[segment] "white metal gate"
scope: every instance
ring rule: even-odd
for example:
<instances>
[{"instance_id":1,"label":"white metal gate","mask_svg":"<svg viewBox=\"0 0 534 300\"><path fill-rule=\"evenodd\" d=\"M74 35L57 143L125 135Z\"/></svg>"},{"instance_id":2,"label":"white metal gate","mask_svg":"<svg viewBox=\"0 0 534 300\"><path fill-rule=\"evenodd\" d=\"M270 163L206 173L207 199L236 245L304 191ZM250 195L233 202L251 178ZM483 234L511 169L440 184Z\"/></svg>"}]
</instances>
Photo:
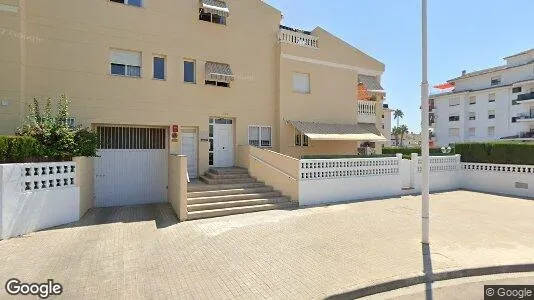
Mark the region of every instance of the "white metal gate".
<instances>
[{"instance_id":1,"label":"white metal gate","mask_svg":"<svg viewBox=\"0 0 534 300\"><path fill-rule=\"evenodd\" d=\"M100 140L100 149L98 153L99 157L95 161L95 207L102 207L145 204L152 203L161 203L167 201L168 166L168 153L166 143L166 128L115 126L99 126L97 129Z\"/></svg>"},{"instance_id":2,"label":"white metal gate","mask_svg":"<svg viewBox=\"0 0 534 300\"><path fill-rule=\"evenodd\" d=\"M182 135L182 139L181 150L182 154L187 156L187 169L189 178L198 178L197 161L197 134L195 133L184 132Z\"/></svg>"}]
</instances>

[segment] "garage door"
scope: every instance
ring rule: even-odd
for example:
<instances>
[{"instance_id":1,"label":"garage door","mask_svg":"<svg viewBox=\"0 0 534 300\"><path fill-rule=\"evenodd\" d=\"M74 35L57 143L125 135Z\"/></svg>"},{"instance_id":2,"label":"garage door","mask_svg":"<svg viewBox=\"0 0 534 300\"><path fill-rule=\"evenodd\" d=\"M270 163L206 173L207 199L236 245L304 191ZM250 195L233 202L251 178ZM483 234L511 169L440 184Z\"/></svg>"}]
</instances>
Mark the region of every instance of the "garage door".
<instances>
[{"instance_id":1,"label":"garage door","mask_svg":"<svg viewBox=\"0 0 534 300\"><path fill-rule=\"evenodd\" d=\"M97 130L100 141L99 157L95 159L95 206L100 207L132 205L167 202L168 163L168 153L166 144L166 128L160 128L116 126L99 126Z\"/></svg>"}]
</instances>

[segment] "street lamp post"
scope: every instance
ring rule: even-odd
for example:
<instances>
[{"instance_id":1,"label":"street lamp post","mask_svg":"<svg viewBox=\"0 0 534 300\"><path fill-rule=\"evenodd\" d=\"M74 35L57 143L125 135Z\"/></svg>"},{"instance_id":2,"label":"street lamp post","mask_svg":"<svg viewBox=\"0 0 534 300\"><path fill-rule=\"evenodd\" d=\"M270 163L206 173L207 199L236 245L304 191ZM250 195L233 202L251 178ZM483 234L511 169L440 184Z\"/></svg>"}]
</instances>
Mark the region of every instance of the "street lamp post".
<instances>
[{"instance_id":1,"label":"street lamp post","mask_svg":"<svg viewBox=\"0 0 534 300\"><path fill-rule=\"evenodd\" d=\"M422 0L422 72L421 95L421 102L422 110L421 108L422 140L422 147L421 151L422 157L422 179L421 183L422 201L422 244L429 244L429 162L429 138L428 134L429 128L429 107L428 103L429 93L427 66L427 0Z\"/></svg>"}]
</instances>

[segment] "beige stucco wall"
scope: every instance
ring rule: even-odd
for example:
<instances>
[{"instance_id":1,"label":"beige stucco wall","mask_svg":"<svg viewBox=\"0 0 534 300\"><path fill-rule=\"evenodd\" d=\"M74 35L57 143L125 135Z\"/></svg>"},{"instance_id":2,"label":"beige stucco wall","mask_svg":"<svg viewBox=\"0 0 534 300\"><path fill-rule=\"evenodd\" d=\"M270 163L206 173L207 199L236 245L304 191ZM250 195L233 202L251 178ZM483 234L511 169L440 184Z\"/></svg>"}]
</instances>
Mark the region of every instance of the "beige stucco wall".
<instances>
[{"instance_id":1,"label":"beige stucco wall","mask_svg":"<svg viewBox=\"0 0 534 300\"><path fill-rule=\"evenodd\" d=\"M319 49L313 49L285 43L281 43L280 76L280 97L279 101L280 113L280 152L296 157L313 154L356 154L358 142L326 141L310 141L310 147L294 147L294 128L287 124L287 120L294 120L330 123L357 123L357 87L359 74L372 75L379 78L385 68L383 64L320 28L316 28L311 34L319 38ZM310 74L310 93L305 94L293 92L293 81L292 77L294 72ZM382 104L383 100L382 95L377 95L376 126L381 129Z\"/></svg>"},{"instance_id":2,"label":"beige stucco wall","mask_svg":"<svg viewBox=\"0 0 534 300\"><path fill-rule=\"evenodd\" d=\"M76 157L72 159L76 164L76 183L80 190L80 218L90 209L94 207L94 158L90 157Z\"/></svg>"},{"instance_id":3,"label":"beige stucco wall","mask_svg":"<svg viewBox=\"0 0 534 300\"><path fill-rule=\"evenodd\" d=\"M180 155L170 155L168 160L169 164L168 169L169 186L168 187L168 199L173 209L178 217L179 221L185 221L187 218L187 176L186 172L187 168L187 157Z\"/></svg>"},{"instance_id":4,"label":"beige stucco wall","mask_svg":"<svg viewBox=\"0 0 534 300\"><path fill-rule=\"evenodd\" d=\"M15 12L0 10L0 134L12 135L19 122L20 103L19 98L21 95L21 48L25 42L21 21L20 14ZM7 5L11 8L18 8L18 0L2 0L2 4Z\"/></svg>"},{"instance_id":5,"label":"beige stucco wall","mask_svg":"<svg viewBox=\"0 0 534 300\"><path fill-rule=\"evenodd\" d=\"M280 12L258 0L247 1L228 0L230 15L226 26L198 21L199 0L145 0L143 9L102 0L86 1L80 0L27 1L26 27L28 33L42 38L41 43L27 43L26 102L33 98L55 97L65 92L72 101L71 110L78 123L89 126L96 124L123 124L161 126L179 125L197 127L201 136L208 131L209 116L235 118L235 145L248 144L247 131L249 125L270 125L276 135L277 115L277 40L278 28L281 18ZM109 48L142 51L142 78L129 78L110 75ZM214 61L229 64L236 78L229 88L204 85L204 61ZM13 97L18 96L17 65L0 61L1 90L11 91ZM152 79L152 54L166 55L167 79L163 81ZM183 58L197 60L197 84L183 83ZM9 107L9 119L0 126L2 132L11 132L18 123L17 103ZM2 37L0 56L18 61L18 44L5 46L6 37ZM208 142L199 142L199 174L208 169ZM13 14L14 20L8 20L2 15L0 22L16 28L17 14ZM171 151L180 153L180 143L171 144ZM278 149L277 140L273 139L273 149ZM0 108L0 114L5 115L5 108Z\"/></svg>"},{"instance_id":6,"label":"beige stucco wall","mask_svg":"<svg viewBox=\"0 0 534 300\"><path fill-rule=\"evenodd\" d=\"M284 195L290 197L291 200L298 203L299 197L299 160L276 152L255 147L249 146L249 173L254 177L261 181L262 181L278 190Z\"/></svg>"}]
</instances>

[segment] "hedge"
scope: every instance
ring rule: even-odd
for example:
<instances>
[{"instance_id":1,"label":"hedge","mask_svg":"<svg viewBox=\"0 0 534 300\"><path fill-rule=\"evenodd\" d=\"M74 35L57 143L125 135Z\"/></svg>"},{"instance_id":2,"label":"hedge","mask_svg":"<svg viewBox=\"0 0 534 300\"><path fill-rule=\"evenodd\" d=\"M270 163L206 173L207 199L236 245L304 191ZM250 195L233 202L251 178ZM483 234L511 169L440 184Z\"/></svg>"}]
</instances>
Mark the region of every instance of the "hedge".
<instances>
[{"instance_id":1,"label":"hedge","mask_svg":"<svg viewBox=\"0 0 534 300\"><path fill-rule=\"evenodd\" d=\"M455 147L457 154L461 154L462 161L467 162L483 163L506 164L534 165L534 143L527 143L495 142L490 143L458 143Z\"/></svg>"},{"instance_id":2,"label":"hedge","mask_svg":"<svg viewBox=\"0 0 534 300\"><path fill-rule=\"evenodd\" d=\"M0 163L6 163L29 162L38 160L42 155L42 149L40 143L35 139L31 137L5 136L0 136Z\"/></svg>"},{"instance_id":3,"label":"hedge","mask_svg":"<svg viewBox=\"0 0 534 300\"><path fill-rule=\"evenodd\" d=\"M302 154L301 159L335 159L354 158L367 158L388 157L395 157L395 155L389 154L375 154L373 155L303 155Z\"/></svg>"},{"instance_id":4,"label":"hedge","mask_svg":"<svg viewBox=\"0 0 534 300\"><path fill-rule=\"evenodd\" d=\"M390 147L386 147L382 149L382 153L385 154L395 154L400 153L404 155L402 156L409 156L413 153L418 153L416 154L421 155L421 148L417 147L418 148L402 148ZM430 155L454 155L454 150L453 152L452 150L450 154L444 154L442 153L440 148L431 148L429 149Z\"/></svg>"}]
</instances>

